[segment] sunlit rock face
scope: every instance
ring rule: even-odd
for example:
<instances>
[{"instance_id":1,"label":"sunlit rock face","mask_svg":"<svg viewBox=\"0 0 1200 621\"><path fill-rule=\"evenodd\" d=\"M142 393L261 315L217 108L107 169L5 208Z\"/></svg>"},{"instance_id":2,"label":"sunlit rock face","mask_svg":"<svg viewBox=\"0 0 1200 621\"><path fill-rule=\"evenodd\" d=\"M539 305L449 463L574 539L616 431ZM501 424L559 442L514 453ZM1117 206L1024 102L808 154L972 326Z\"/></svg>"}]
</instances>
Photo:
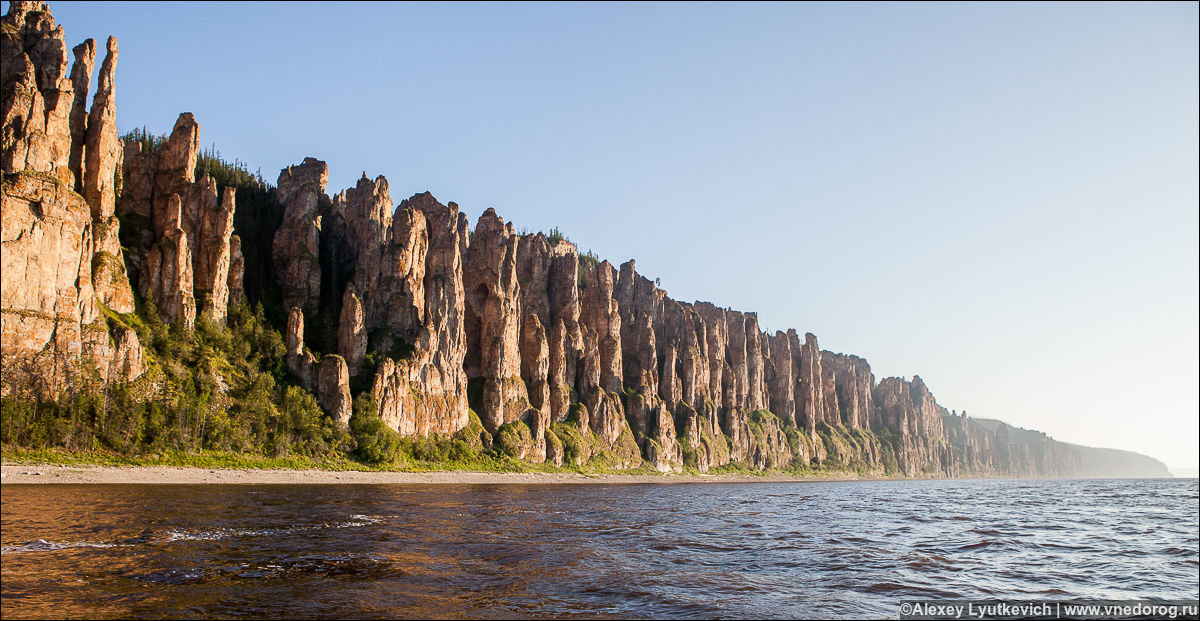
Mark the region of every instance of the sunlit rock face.
<instances>
[{"instance_id":1,"label":"sunlit rock face","mask_svg":"<svg viewBox=\"0 0 1200 621\"><path fill-rule=\"evenodd\" d=\"M239 211L236 191L204 171L199 126L190 113L181 113L165 141L144 136L123 145L115 130L117 39L107 38L102 52L91 38L69 49L65 33L43 3L11 1L0 40L0 162L3 166L0 384L5 394L19 390L53 394L86 381L110 382L138 378L147 367L135 332L105 318L135 311L135 291L168 322L191 329L200 319L221 326L234 303L263 298L260 280L274 276L289 371L333 419L345 423L353 413L354 396L374 405L383 421L404 436L446 436L469 426L473 407L484 430L471 429L481 447L511 440L520 459L578 465L596 457L608 467L650 466L662 472L705 471L736 462L755 469L831 466L865 473L919 476L1076 474L1095 471L1097 455L1040 434L946 412L920 377L876 380L865 358L822 350L815 335L790 329L765 333L755 313L672 299L629 260L618 267L580 250L556 232L520 234L493 209L484 210L473 230L455 203L441 203L426 191L394 204L387 178L364 173L354 186L328 196L329 166L313 156L280 171L273 197L272 224L249 239L233 234Z\"/></svg>"},{"instance_id":2,"label":"sunlit rock face","mask_svg":"<svg viewBox=\"0 0 1200 621\"><path fill-rule=\"evenodd\" d=\"M467 346L464 364L468 380L480 383L481 395L476 409L485 428L494 433L505 423L516 421L531 407L525 382L521 375L521 357L519 344L521 335L520 292L517 276L517 251L521 239L491 208L479 216L464 267L463 283L466 293L464 309Z\"/></svg>"},{"instance_id":3,"label":"sunlit rock face","mask_svg":"<svg viewBox=\"0 0 1200 621\"><path fill-rule=\"evenodd\" d=\"M125 145L123 167L126 177L118 207L123 216L150 222L142 232L133 256L128 257L133 279L142 295L154 302L164 321L192 327L199 313L217 325L225 325L230 303L240 300L245 291L241 290L243 263L240 238L235 241L234 222L236 195L232 186L219 193L216 180L206 172L196 177L200 127L190 113L183 113L178 118L169 138L160 146L147 148L139 141Z\"/></svg>"},{"instance_id":4,"label":"sunlit rock face","mask_svg":"<svg viewBox=\"0 0 1200 621\"><path fill-rule=\"evenodd\" d=\"M328 178L328 168L325 163L310 157L305 159L301 164L284 169L279 175L277 183L277 198L284 207L283 221L273 240L272 255L276 278L282 289L283 306L297 307L310 316L315 315L319 301L321 276L319 257L319 238L321 226L320 206L329 200L324 193Z\"/></svg>"},{"instance_id":5,"label":"sunlit rock face","mask_svg":"<svg viewBox=\"0 0 1200 621\"><path fill-rule=\"evenodd\" d=\"M3 244L0 301L3 369L0 383L5 394L21 389L50 395L97 377L103 381L135 378L143 372L141 349L135 332L119 327L109 327L101 312L101 304L120 314L134 311L134 301L119 240L119 222L114 216L114 174L121 148L115 127L115 72L118 42L110 36L90 114L86 102L95 56L95 41L89 40L73 49L74 63L69 74L66 35L43 3L13 2L1 20L0 63L3 78L0 93L0 162L4 172L2 218Z\"/></svg>"}]
</instances>

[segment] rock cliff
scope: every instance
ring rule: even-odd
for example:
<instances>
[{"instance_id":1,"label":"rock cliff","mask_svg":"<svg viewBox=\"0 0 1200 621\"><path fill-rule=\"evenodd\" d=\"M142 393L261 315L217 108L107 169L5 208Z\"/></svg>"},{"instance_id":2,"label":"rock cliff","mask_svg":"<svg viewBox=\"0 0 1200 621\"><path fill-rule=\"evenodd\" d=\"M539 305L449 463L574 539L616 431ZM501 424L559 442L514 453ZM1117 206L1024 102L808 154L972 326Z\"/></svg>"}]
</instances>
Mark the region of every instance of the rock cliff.
<instances>
[{"instance_id":1,"label":"rock cliff","mask_svg":"<svg viewBox=\"0 0 1200 621\"><path fill-rule=\"evenodd\" d=\"M0 162L3 166L1 301L3 392L59 390L97 377L103 381L135 378L142 373L141 350L136 333L106 320L104 312L127 313L134 311L134 299L118 239L120 222L114 216L114 186L120 146L115 123L115 73L118 41L110 36L89 114L86 103L96 46L91 39L73 49L75 63L69 75L65 34L43 3L11 2L9 12L1 18L0 59L4 79L0 101Z\"/></svg>"},{"instance_id":2,"label":"rock cliff","mask_svg":"<svg viewBox=\"0 0 1200 621\"><path fill-rule=\"evenodd\" d=\"M462 437L532 462L601 463L618 469L644 464L660 471L707 470L733 464L752 469L830 467L861 472L933 476L990 475L1075 475L1104 471L1105 454L946 412L920 377L876 379L865 358L822 350L812 333L762 331L755 313L672 299L628 261L618 267L585 254L559 235L519 234L492 209L485 210L472 229L457 205L421 192L394 205L386 177L363 175L355 185L329 197L327 163L311 157L279 171L272 210L239 204L238 191L203 166L198 123L184 112L163 141L144 135L123 144L116 131L116 38L108 38L90 109L86 102L98 50L91 39L73 48L69 73L66 37L43 3L12 2L2 24L3 98L0 158L3 168L3 390L53 393L85 376L108 382L128 381L144 371L137 335L113 319L139 310L139 300L182 330L194 329L198 318L222 326L232 305L250 299L278 306L287 370L339 424L351 420L353 396L366 395L383 423L403 436Z\"/></svg>"}]
</instances>

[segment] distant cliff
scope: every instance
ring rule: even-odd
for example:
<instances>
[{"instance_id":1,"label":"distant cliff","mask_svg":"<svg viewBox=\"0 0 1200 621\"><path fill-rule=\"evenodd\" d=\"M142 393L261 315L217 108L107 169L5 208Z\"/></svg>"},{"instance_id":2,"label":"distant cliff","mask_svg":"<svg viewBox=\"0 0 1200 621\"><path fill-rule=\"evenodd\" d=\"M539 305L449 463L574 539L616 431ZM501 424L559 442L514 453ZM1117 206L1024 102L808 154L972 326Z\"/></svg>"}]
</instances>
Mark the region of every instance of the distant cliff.
<instances>
[{"instance_id":1,"label":"distant cliff","mask_svg":"<svg viewBox=\"0 0 1200 621\"><path fill-rule=\"evenodd\" d=\"M471 450L500 450L531 463L578 464L601 457L614 468L648 465L665 472L687 467L702 471L737 463L753 469L822 467L917 476L1004 476L1167 475L1163 465L1141 455L1061 444L1041 434L947 412L918 377L876 379L866 359L821 349L814 334L761 331L754 313L672 300L629 261L617 266L584 253L558 234L519 234L490 208L472 226L456 206L424 192L394 204L386 178L363 176L354 187L329 195L327 164L311 157L281 171L274 188L205 165L196 120L185 112L165 139L142 134L122 143L115 130L116 39L109 37L90 109L86 104L96 51L92 39L75 47L69 73L65 34L42 3L13 2L3 20L3 125L0 146L3 168L3 393L54 398L102 385L129 384L168 361L139 340L138 317L174 326L182 335L205 326L224 326L237 305L258 304L281 334L287 379L310 393L332 421L357 433L368 416L405 437L458 438ZM218 394L249 381L244 374L217 364L206 370ZM199 416L226 416L217 393ZM149 396L167 389L156 379L140 384ZM259 369L275 369L264 354Z\"/></svg>"}]
</instances>

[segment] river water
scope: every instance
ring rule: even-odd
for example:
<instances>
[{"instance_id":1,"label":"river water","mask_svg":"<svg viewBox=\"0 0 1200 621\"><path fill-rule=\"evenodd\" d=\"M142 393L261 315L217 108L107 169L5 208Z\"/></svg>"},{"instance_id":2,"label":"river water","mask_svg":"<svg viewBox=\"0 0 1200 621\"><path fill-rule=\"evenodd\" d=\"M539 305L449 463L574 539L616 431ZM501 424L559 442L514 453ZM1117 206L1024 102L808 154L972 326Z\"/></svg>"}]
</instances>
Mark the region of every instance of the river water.
<instances>
[{"instance_id":1,"label":"river water","mask_svg":"<svg viewBox=\"0 0 1200 621\"><path fill-rule=\"evenodd\" d=\"M2 600L4 617L353 617L832 617L897 616L901 600L919 598L999 598L1196 599L1200 590L1197 479L1153 480L980 480L648 485L4 485L2 505Z\"/></svg>"}]
</instances>

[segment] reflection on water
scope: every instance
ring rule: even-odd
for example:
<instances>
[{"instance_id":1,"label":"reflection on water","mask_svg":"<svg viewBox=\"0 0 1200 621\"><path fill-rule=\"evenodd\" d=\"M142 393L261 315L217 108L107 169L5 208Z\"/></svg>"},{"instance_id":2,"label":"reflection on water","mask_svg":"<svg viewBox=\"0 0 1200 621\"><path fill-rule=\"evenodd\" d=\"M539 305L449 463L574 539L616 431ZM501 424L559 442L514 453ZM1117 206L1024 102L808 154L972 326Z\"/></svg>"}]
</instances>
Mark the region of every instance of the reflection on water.
<instances>
[{"instance_id":1,"label":"reflection on water","mask_svg":"<svg viewBox=\"0 0 1200 621\"><path fill-rule=\"evenodd\" d=\"M7 485L3 487L2 590L4 617L562 617L854 617L897 614L899 601L908 598L1197 598L1199 590L1197 480L997 481L910 481L664 485L231 486Z\"/></svg>"}]
</instances>

